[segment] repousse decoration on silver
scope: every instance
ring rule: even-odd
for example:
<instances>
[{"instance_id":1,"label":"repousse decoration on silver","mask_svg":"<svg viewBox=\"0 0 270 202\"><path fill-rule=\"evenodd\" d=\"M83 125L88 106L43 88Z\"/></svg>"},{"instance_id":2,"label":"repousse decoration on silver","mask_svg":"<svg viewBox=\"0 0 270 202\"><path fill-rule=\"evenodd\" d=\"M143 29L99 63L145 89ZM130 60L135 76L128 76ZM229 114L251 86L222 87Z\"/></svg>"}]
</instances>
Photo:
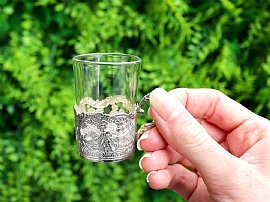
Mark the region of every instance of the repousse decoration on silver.
<instances>
[{"instance_id":1,"label":"repousse decoration on silver","mask_svg":"<svg viewBox=\"0 0 270 202\"><path fill-rule=\"evenodd\" d=\"M136 128L136 120L134 114L137 105L132 104L123 96L118 95L114 96L108 97L101 101L90 98L89 97L82 99L79 106L75 105L74 109L76 117L76 135L80 156L88 160L96 162L106 162L124 160L133 154Z\"/></svg>"},{"instance_id":2,"label":"repousse decoration on silver","mask_svg":"<svg viewBox=\"0 0 270 202\"><path fill-rule=\"evenodd\" d=\"M139 104L131 104L124 96L118 95L108 97L102 100L94 100L90 97L86 97L81 100L79 105L75 105L74 107L76 123L76 137L80 156L88 160L96 162L108 162L124 160L130 157L134 153L135 143L135 133L138 138L141 134L150 129L154 126L154 123L146 124L142 126L140 130L136 133L136 117L138 113L145 113L141 108L142 105L149 100L149 94L146 94L140 102Z\"/></svg>"}]
</instances>

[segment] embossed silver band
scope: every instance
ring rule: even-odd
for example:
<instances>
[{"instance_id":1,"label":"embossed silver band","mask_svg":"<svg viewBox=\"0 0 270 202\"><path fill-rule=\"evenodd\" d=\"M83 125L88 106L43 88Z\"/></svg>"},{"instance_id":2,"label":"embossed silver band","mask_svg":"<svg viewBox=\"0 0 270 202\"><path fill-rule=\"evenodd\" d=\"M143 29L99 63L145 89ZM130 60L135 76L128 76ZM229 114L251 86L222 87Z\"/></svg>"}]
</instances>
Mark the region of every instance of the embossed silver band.
<instances>
[{"instance_id":1,"label":"embossed silver band","mask_svg":"<svg viewBox=\"0 0 270 202\"><path fill-rule=\"evenodd\" d=\"M76 138L79 152L81 157L94 162L109 162L125 160L133 154L135 149L136 119L137 113L141 113L145 112L141 108L142 105L149 100L149 93L136 105L133 105L127 101L125 97L119 96L109 97L100 101L95 101L90 98L83 98L79 106L75 105L74 108L76 124ZM115 104L119 102L124 103L124 110L117 107ZM111 107L109 113L105 113L103 110L110 105ZM144 132L146 128L139 130Z\"/></svg>"},{"instance_id":2,"label":"embossed silver band","mask_svg":"<svg viewBox=\"0 0 270 202\"><path fill-rule=\"evenodd\" d=\"M136 119L130 118L128 114L123 114L109 115L102 113L84 113L86 112L79 113L74 107L76 118L76 138L79 152L81 157L96 162L108 162L124 160L131 156L134 152L135 133L136 127Z\"/></svg>"}]
</instances>

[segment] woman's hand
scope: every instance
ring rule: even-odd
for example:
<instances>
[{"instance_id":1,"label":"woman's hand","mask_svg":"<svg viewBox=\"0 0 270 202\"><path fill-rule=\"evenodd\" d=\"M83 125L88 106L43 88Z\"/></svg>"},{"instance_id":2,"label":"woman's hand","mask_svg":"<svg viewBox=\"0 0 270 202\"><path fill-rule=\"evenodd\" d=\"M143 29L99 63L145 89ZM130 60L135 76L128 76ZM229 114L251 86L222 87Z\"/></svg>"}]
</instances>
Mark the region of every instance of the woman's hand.
<instances>
[{"instance_id":1,"label":"woman's hand","mask_svg":"<svg viewBox=\"0 0 270 202\"><path fill-rule=\"evenodd\" d=\"M218 91L209 89L176 89L169 92L159 88L150 93L150 102L151 104L149 113L157 125L141 137L138 142L138 148L142 149L147 152L142 158L140 162L140 166L145 172L149 173L147 179L150 185L154 189L161 189L168 188L173 190L187 200L196 202L201 201L270 201L270 122L267 120L253 113L238 103L234 101Z\"/></svg>"}]
</instances>

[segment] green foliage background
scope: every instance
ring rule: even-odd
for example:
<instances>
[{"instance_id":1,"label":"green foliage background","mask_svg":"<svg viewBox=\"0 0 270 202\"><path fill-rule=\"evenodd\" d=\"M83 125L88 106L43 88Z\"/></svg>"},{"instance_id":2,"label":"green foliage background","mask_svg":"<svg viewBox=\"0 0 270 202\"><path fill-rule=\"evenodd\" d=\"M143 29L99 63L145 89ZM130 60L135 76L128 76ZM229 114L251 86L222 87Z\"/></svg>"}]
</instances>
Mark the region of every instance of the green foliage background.
<instances>
[{"instance_id":1,"label":"green foliage background","mask_svg":"<svg viewBox=\"0 0 270 202\"><path fill-rule=\"evenodd\" d=\"M179 197L169 191L152 191L145 181L145 175L138 167L138 162L142 153L138 152L129 160L119 163L90 163L79 158L76 149L74 130L73 104L75 103L71 58L76 54L95 52L122 52L135 54L143 58L143 63L138 94L138 100L146 93L159 86L168 90L178 87L206 87L219 89L257 113L270 119L270 11L270 2L265 0L221 0L217 1L165 0L136 1L132 0L91 0L87 1L67 0L63 1L49 0L26 1L18 0L0 0L0 7L0 201L49 201L108 201L112 202L125 201L135 202L144 201L182 201ZM139 124L147 121L140 117Z\"/></svg>"}]
</instances>

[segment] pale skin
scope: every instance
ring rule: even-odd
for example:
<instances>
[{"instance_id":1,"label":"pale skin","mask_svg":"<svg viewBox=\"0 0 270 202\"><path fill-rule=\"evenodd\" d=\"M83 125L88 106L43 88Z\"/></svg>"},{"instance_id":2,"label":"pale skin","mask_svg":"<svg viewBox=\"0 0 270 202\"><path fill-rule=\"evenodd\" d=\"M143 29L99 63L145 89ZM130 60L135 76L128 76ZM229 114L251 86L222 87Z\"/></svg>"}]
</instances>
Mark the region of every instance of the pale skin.
<instances>
[{"instance_id":1,"label":"pale skin","mask_svg":"<svg viewBox=\"0 0 270 202\"><path fill-rule=\"evenodd\" d=\"M243 106L218 91L209 89L176 89L169 92L159 88L150 93L150 106L149 113L157 125L150 130L139 139L138 144L138 148L143 150L147 153L141 158L140 167L148 174L147 179L151 188L159 190L167 188L174 191L186 200L191 202L212 201L219 201L223 202L230 201L258 201L262 202L270 200L270 121L255 114Z\"/></svg>"}]
</instances>

